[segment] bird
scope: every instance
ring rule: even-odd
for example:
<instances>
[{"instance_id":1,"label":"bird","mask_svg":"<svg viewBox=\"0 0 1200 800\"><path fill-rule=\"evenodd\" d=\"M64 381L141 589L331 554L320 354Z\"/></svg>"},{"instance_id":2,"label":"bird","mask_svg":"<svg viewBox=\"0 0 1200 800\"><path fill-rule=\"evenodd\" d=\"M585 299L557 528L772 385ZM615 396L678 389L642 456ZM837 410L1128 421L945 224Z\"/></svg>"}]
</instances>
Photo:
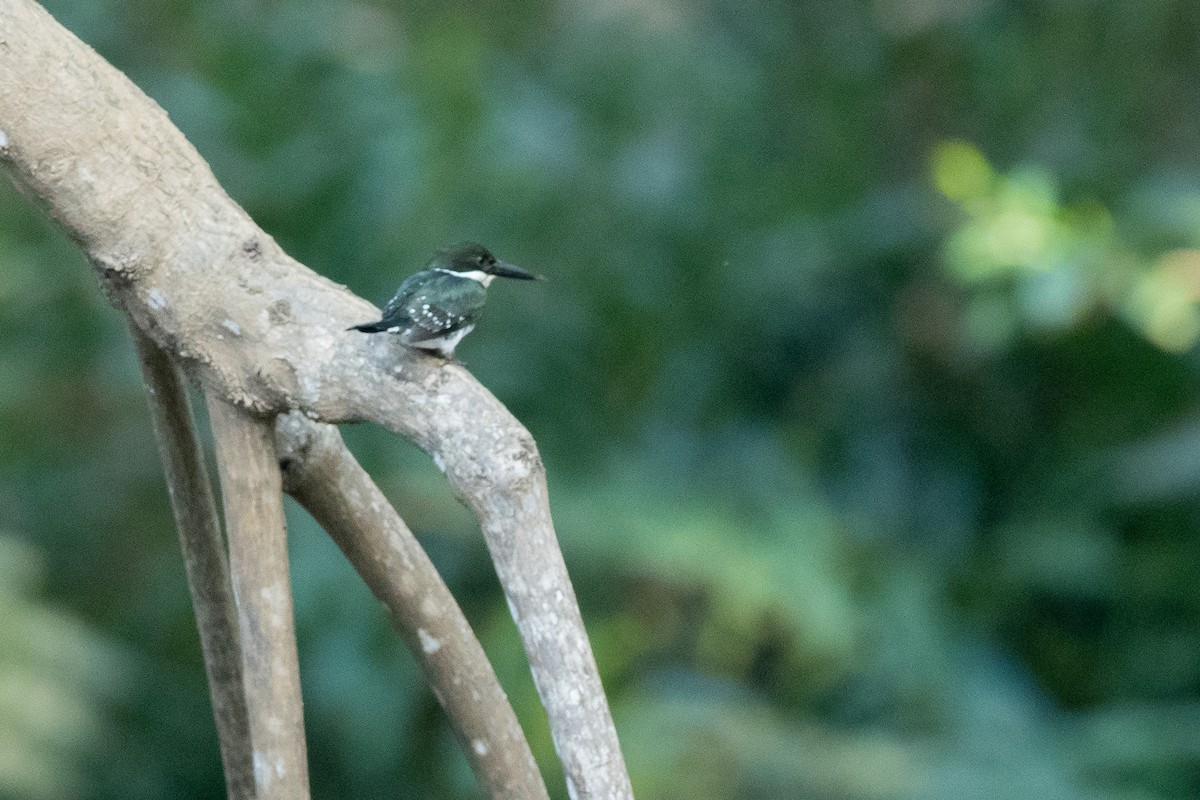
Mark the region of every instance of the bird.
<instances>
[{"instance_id":1,"label":"bird","mask_svg":"<svg viewBox=\"0 0 1200 800\"><path fill-rule=\"evenodd\" d=\"M405 346L436 353L448 362L455 360L454 351L459 342L474 329L482 312L488 287L496 277L524 280L544 280L543 276L533 274L515 265L499 260L483 246L474 242L467 242L440 251L430 260L425 269L405 279L384 309L380 320L351 326L348 331L396 334Z\"/></svg>"}]
</instances>

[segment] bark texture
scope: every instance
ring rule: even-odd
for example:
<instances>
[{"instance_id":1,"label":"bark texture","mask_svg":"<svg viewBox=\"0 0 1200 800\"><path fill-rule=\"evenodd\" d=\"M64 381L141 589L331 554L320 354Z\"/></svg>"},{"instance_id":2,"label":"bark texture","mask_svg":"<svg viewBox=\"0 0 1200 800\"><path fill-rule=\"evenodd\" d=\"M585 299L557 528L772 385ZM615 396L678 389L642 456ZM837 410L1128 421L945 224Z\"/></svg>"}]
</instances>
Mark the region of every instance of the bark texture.
<instances>
[{"instance_id":1,"label":"bark texture","mask_svg":"<svg viewBox=\"0 0 1200 800\"><path fill-rule=\"evenodd\" d=\"M231 587L227 555L203 454L196 436L186 391L177 369L166 354L136 329L132 330L140 361L179 539L203 654L229 800L253 800L255 793L247 703L244 689L236 607Z\"/></svg>"},{"instance_id":2,"label":"bark texture","mask_svg":"<svg viewBox=\"0 0 1200 800\"><path fill-rule=\"evenodd\" d=\"M495 800L548 800L547 792L527 742L499 681L463 614L422 547L376 485L346 447L336 427L315 423L296 411L276 419L276 445L286 491L298 500L331 536L378 599L384 604L438 699L481 786Z\"/></svg>"},{"instance_id":3,"label":"bark texture","mask_svg":"<svg viewBox=\"0 0 1200 800\"><path fill-rule=\"evenodd\" d=\"M216 397L209 397L207 405L214 435L229 546L232 586L237 605L243 677L247 702L253 776L256 800L305 800L309 791L299 668L282 499L281 477L275 456L274 426Z\"/></svg>"},{"instance_id":4,"label":"bark texture","mask_svg":"<svg viewBox=\"0 0 1200 800\"><path fill-rule=\"evenodd\" d=\"M264 417L297 409L314 420L332 422L360 419L375 422L415 442L431 455L455 491L477 514L528 656L573 798L624 798L632 795L613 724L551 520L543 465L532 437L491 394L463 369L408 351L387 337L369 337L344 330L376 313L369 304L289 258L222 190L204 161L154 102L30 0L0 0L0 157L26 191L86 250L111 300L213 396Z\"/></svg>"}]
</instances>

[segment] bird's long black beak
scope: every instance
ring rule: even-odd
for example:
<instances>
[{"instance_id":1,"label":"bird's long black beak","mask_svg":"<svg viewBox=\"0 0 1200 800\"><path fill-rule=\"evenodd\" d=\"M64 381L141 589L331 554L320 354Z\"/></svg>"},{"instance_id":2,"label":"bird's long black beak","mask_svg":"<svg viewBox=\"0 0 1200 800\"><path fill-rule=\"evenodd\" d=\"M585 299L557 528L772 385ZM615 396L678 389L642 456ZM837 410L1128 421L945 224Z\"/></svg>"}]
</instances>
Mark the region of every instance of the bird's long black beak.
<instances>
[{"instance_id":1,"label":"bird's long black beak","mask_svg":"<svg viewBox=\"0 0 1200 800\"><path fill-rule=\"evenodd\" d=\"M513 264L503 261L497 260L494 266L490 267L487 271L491 274L496 276L522 280L545 280L544 276L533 274Z\"/></svg>"}]
</instances>

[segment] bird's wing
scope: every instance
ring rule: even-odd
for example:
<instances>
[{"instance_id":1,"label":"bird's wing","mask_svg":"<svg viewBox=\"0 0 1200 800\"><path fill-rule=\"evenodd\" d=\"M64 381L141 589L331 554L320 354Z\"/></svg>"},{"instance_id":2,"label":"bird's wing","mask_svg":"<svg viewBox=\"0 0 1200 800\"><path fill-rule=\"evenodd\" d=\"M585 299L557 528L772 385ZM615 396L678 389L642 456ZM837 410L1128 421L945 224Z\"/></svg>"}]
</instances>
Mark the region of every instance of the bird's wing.
<instances>
[{"instance_id":1,"label":"bird's wing","mask_svg":"<svg viewBox=\"0 0 1200 800\"><path fill-rule=\"evenodd\" d=\"M420 287L422 273L416 273L403 281L392 298L388 302L384 308L381 320L387 322L401 323L406 322L406 307L410 298Z\"/></svg>"},{"instance_id":2,"label":"bird's wing","mask_svg":"<svg viewBox=\"0 0 1200 800\"><path fill-rule=\"evenodd\" d=\"M433 275L420 281L407 280L389 306L396 304L394 311L408 320L409 332L408 339L414 342L438 338L454 331L474 321L484 304L487 290L477 281L450 273L438 271ZM415 284L406 292L404 287L411 281Z\"/></svg>"}]
</instances>

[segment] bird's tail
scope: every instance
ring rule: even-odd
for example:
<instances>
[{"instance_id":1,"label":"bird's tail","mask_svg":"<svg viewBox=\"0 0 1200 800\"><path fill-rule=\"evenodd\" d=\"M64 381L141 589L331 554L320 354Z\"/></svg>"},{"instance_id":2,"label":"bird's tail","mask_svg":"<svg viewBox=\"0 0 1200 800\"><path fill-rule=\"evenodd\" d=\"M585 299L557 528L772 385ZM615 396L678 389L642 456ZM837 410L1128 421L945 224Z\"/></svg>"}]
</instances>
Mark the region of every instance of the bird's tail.
<instances>
[{"instance_id":1,"label":"bird's tail","mask_svg":"<svg viewBox=\"0 0 1200 800\"><path fill-rule=\"evenodd\" d=\"M383 319L379 321L365 323L353 326L347 329L348 331L355 330L368 333L381 332L386 330L388 326Z\"/></svg>"}]
</instances>

